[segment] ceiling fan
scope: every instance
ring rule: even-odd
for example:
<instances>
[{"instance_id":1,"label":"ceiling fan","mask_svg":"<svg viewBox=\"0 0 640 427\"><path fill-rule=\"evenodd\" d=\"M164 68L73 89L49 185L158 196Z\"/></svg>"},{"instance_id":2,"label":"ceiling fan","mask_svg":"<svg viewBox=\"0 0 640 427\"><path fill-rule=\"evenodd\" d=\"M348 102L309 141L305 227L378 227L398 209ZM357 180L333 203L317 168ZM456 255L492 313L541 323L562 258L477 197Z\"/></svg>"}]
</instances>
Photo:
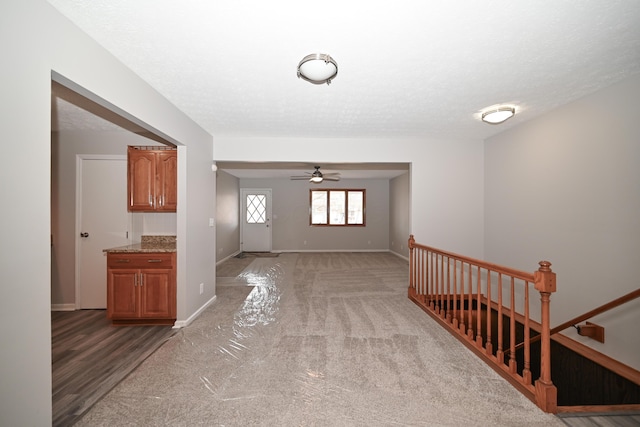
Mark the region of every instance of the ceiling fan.
<instances>
[{"instance_id":1,"label":"ceiling fan","mask_svg":"<svg viewBox=\"0 0 640 427\"><path fill-rule=\"evenodd\" d=\"M320 183L324 180L331 181L339 181L340 179L339 173L324 173L320 172L320 166L314 166L315 170L313 173L305 172L306 175L302 176L290 176L291 180L308 180L312 183Z\"/></svg>"}]
</instances>

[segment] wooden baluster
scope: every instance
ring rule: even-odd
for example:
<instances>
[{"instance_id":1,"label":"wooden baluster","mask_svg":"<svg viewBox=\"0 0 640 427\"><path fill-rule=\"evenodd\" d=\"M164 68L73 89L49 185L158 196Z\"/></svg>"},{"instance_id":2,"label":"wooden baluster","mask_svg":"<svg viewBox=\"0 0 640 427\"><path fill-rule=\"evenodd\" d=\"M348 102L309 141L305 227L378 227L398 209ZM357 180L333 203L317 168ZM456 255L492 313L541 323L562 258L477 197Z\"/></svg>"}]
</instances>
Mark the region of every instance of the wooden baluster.
<instances>
[{"instance_id":1,"label":"wooden baluster","mask_svg":"<svg viewBox=\"0 0 640 427\"><path fill-rule=\"evenodd\" d=\"M473 301L473 290L472 269L472 265L473 264L469 263L468 272L468 306L467 310L468 314L468 319L467 323L468 327L467 331L467 335L470 340L473 340L474 336L473 335L473 323L472 319Z\"/></svg>"},{"instance_id":2,"label":"wooden baluster","mask_svg":"<svg viewBox=\"0 0 640 427\"><path fill-rule=\"evenodd\" d=\"M408 242L408 247L410 252L409 259L410 264L409 275L409 293L411 296L411 289L415 290L415 273L414 250L414 245L415 241L413 235L410 235Z\"/></svg>"},{"instance_id":3,"label":"wooden baluster","mask_svg":"<svg viewBox=\"0 0 640 427\"><path fill-rule=\"evenodd\" d=\"M458 316L457 301L457 261L458 260L454 259L453 272L453 281L452 298L453 308L452 306L453 313L452 320L454 328L458 328L459 321L457 317Z\"/></svg>"},{"instance_id":4,"label":"wooden baluster","mask_svg":"<svg viewBox=\"0 0 640 427\"><path fill-rule=\"evenodd\" d=\"M417 295L421 296L421 285L422 281L421 272L421 265L420 261L422 250L421 248L416 248L414 251L414 286Z\"/></svg>"},{"instance_id":5,"label":"wooden baluster","mask_svg":"<svg viewBox=\"0 0 640 427\"><path fill-rule=\"evenodd\" d=\"M428 250L424 250L422 253L421 261L423 264L423 285L425 296L425 305L428 307L431 301L432 296L430 292L430 281L429 277L430 273L429 257L430 255Z\"/></svg>"},{"instance_id":6,"label":"wooden baluster","mask_svg":"<svg viewBox=\"0 0 640 427\"><path fill-rule=\"evenodd\" d=\"M429 250L424 250L422 254L422 261L424 268L423 276L424 274L423 283L425 297L425 306L428 307L430 303L430 299L431 297L429 289L430 284L429 277L430 273L429 256Z\"/></svg>"},{"instance_id":7,"label":"wooden baluster","mask_svg":"<svg viewBox=\"0 0 640 427\"><path fill-rule=\"evenodd\" d=\"M440 280L439 305L440 311L439 313L441 318L444 318L446 313L446 309L444 301L445 299L445 266L444 268L445 257L443 254L440 259Z\"/></svg>"},{"instance_id":8,"label":"wooden baluster","mask_svg":"<svg viewBox=\"0 0 640 427\"><path fill-rule=\"evenodd\" d=\"M438 296L438 309L437 313L442 317L443 309L442 305L443 291L443 284L444 286L443 280L444 268L443 270L444 256L440 254L439 259L439 267L437 276L438 276L437 280Z\"/></svg>"},{"instance_id":9,"label":"wooden baluster","mask_svg":"<svg viewBox=\"0 0 640 427\"><path fill-rule=\"evenodd\" d=\"M530 333L529 310L529 281L525 282L524 299L524 317L525 315L524 323L524 336L523 340L524 344L524 366L522 375L523 379L523 383L527 385L531 385L530 356Z\"/></svg>"},{"instance_id":10,"label":"wooden baluster","mask_svg":"<svg viewBox=\"0 0 640 427\"><path fill-rule=\"evenodd\" d=\"M486 319L487 330L486 343L485 347L487 355L492 355L493 344L492 343L492 311L491 278L492 273L491 270L487 270L487 310Z\"/></svg>"},{"instance_id":11,"label":"wooden baluster","mask_svg":"<svg viewBox=\"0 0 640 427\"><path fill-rule=\"evenodd\" d=\"M515 284L514 279L515 278L511 277L510 290L511 294L510 307L510 340L509 363L509 372L514 375L517 371L516 354L516 331L515 308Z\"/></svg>"},{"instance_id":12,"label":"wooden baluster","mask_svg":"<svg viewBox=\"0 0 640 427\"><path fill-rule=\"evenodd\" d=\"M557 389L553 384L551 378L550 317L550 294L556 291L556 275L550 270L551 263L547 261L539 261L539 270L534 273L535 289L540 292L541 300L541 356L540 377L535 383L536 396L538 406L546 412L555 412L557 408Z\"/></svg>"},{"instance_id":13,"label":"wooden baluster","mask_svg":"<svg viewBox=\"0 0 640 427\"><path fill-rule=\"evenodd\" d=\"M451 267L450 262L451 258L447 256L447 272L446 295L445 302L446 300L445 309L445 318L451 323L451 308L450 304L451 288Z\"/></svg>"},{"instance_id":14,"label":"wooden baluster","mask_svg":"<svg viewBox=\"0 0 640 427\"><path fill-rule=\"evenodd\" d=\"M500 365L504 364L503 341L503 311L502 288L502 274L498 273L498 303L497 336L497 350L496 357Z\"/></svg>"},{"instance_id":15,"label":"wooden baluster","mask_svg":"<svg viewBox=\"0 0 640 427\"><path fill-rule=\"evenodd\" d=\"M436 296L437 292L436 288L437 284L437 254L434 253L430 253L429 260L431 266L430 285L430 304L432 311L436 312Z\"/></svg>"},{"instance_id":16,"label":"wooden baluster","mask_svg":"<svg viewBox=\"0 0 640 427\"><path fill-rule=\"evenodd\" d=\"M420 295L420 300L424 303L425 299L424 284L424 265L422 260L423 256L424 249L418 248L416 255L416 286L418 295Z\"/></svg>"},{"instance_id":17,"label":"wooden baluster","mask_svg":"<svg viewBox=\"0 0 640 427\"><path fill-rule=\"evenodd\" d=\"M433 261L435 270L434 281L433 285L434 287L433 295L434 301L434 306L436 314L439 313L439 274L440 276L439 269L439 257L441 256L436 253L435 252Z\"/></svg>"},{"instance_id":18,"label":"wooden baluster","mask_svg":"<svg viewBox=\"0 0 640 427\"><path fill-rule=\"evenodd\" d=\"M424 294L424 301L425 307L428 307L430 299L429 290L429 276L428 251L424 249L421 253L422 275L422 290Z\"/></svg>"},{"instance_id":19,"label":"wooden baluster","mask_svg":"<svg viewBox=\"0 0 640 427\"><path fill-rule=\"evenodd\" d=\"M465 288L464 263L465 262L461 261L461 267L460 272L461 270L460 282L461 286L460 287L460 307L459 314L460 320L459 329L462 334L466 334L465 313L466 313L464 305L465 305Z\"/></svg>"},{"instance_id":20,"label":"wooden baluster","mask_svg":"<svg viewBox=\"0 0 640 427\"><path fill-rule=\"evenodd\" d=\"M481 321L482 317L481 302L481 269L478 265L477 272L477 289L476 312L476 345L480 348L482 348L482 342L483 338L482 336Z\"/></svg>"}]
</instances>

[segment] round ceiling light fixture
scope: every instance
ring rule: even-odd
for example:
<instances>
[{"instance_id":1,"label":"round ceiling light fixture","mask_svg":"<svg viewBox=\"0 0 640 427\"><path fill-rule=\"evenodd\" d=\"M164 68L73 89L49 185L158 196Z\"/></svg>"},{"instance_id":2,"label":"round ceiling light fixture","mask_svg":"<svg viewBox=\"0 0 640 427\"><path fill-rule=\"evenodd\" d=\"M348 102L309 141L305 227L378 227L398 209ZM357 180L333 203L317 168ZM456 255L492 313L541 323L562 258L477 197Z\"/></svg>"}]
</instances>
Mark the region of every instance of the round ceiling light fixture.
<instances>
[{"instance_id":1,"label":"round ceiling light fixture","mask_svg":"<svg viewBox=\"0 0 640 427\"><path fill-rule=\"evenodd\" d=\"M297 68L297 76L313 84L330 84L333 78L337 75L338 69L336 61L327 54L322 54L318 53L305 56L300 62Z\"/></svg>"},{"instance_id":2,"label":"round ceiling light fixture","mask_svg":"<svg viewBox=\"0 0 640 427\"><path fill-rule=\"evenodd\" d=\"M482 113L482 121L491 124L498 124L503 122L515 115L515 108L510 106L502 106L490 109Z\"/></svg>"}]
</instances>

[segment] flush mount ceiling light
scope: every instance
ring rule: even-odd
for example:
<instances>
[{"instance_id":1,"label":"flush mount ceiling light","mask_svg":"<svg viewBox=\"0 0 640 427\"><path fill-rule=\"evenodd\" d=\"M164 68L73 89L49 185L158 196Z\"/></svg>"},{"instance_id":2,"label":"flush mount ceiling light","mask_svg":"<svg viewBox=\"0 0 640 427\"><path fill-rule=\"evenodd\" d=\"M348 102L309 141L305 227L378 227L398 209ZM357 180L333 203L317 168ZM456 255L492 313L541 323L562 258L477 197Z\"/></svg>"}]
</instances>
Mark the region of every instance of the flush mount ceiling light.
<instances>
[{"instance_id":1,"label":"flush mount ceiling light","mask_svg":"<svg viewBox=\"0 0 640 427\"><path fill-rule=\"evenodd\" d=\"M497 124L501 123L514 116L515 112L515 108L508 106L502 106L485 111L482 114L482 121L491 124Z\"/></svg>"},{"instance_id":2,"label":"flush mount ceiling light","mask_svg":"<svg viewBox=\"0 0 640 427\"><path fill-rule=\"evenodd\" d=\"M300 62L297 69L297 73L298 77L314 84L321 84L325 83L330 84L332 79L337 75L338 69L337 64L334 59L327 54L318 54L306 55Z\"/></svg>"}]
</instances>

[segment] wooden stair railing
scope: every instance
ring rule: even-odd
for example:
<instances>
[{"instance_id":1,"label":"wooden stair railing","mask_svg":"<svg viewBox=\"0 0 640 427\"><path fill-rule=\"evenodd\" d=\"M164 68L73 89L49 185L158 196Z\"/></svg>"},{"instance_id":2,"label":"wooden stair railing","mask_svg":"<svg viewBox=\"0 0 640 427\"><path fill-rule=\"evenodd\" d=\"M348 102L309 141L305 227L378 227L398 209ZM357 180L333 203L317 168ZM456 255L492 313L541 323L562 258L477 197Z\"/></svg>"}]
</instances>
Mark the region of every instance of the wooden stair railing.
<instances>
[{"instance_id":1,"label":"wooden stair railing","mask_svg":"<svg viewBox=\"0 0 640 427\"><path fill-rule=\"evenodd\" d=\"M547 261L540 261L538 271L528 273L444 251L416 243L412 234L409 239L410 265L408 296L413 301L525 395L546 412L555 413L557 409L557 391L551 379L550 328L550 294L556 291L556 277ZM540 349L540 377L534 380L531 371L531 329L539 331ZM530 294L535 288L540 294L540 322L530 319ZM517 341L524 342L523 348L516 351Z\"/></svg>"}]
</instances>

